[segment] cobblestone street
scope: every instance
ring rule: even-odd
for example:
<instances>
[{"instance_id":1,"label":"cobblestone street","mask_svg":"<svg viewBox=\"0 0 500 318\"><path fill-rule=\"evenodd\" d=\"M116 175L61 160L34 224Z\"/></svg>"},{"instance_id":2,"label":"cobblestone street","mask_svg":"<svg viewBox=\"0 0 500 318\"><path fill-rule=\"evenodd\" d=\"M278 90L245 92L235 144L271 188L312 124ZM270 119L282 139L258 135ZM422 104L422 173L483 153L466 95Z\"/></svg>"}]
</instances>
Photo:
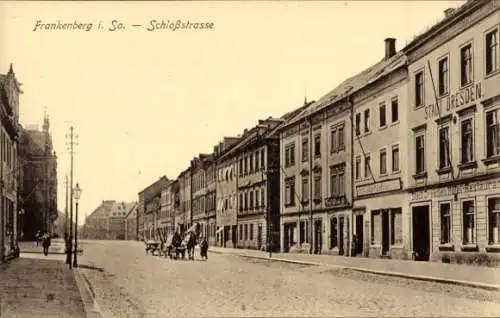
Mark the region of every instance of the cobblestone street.
<instances>
[{"instance_id":1,"label":"cobblestone street","mask_svg":"<svg viewBox=\"0 0 500 318\"><path fill-rule=\"evenodd\" d=\"M244 258L232 255L210 253L208 262L199 260L199 253L196 261L175 261L145 254L142 243L136 242L89 241L86 245L84 254L80 259L80 270L88 280L104 317L143 316L147 317L200 316L400 316L494 316L500 312L500 293L464 287L386 277L318 267Z\"/></svg>"}]
</instances>

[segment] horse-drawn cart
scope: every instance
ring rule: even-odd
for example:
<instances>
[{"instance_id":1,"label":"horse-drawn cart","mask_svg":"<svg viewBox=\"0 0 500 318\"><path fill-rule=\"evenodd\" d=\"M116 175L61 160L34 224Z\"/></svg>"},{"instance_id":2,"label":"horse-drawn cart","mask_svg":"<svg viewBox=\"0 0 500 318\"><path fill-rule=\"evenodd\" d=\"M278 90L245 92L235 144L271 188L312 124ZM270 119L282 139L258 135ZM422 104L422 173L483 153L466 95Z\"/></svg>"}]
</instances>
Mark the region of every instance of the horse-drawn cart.
<instances>
[{"instance_id":1,"label":"horse-drawn cart","mask_svg":"<svg viewBox=\"0 0 500 318\"><path fill-rule=\"evenodd\" d=\"M164 247L165 247L164 253L165 257L169 257L171 259L178 259L180 254L183 260L185 257L186 247L182 243L180 236L178 235L170 234L172 235L167 236Z\"/></svg>"}]
</instances>

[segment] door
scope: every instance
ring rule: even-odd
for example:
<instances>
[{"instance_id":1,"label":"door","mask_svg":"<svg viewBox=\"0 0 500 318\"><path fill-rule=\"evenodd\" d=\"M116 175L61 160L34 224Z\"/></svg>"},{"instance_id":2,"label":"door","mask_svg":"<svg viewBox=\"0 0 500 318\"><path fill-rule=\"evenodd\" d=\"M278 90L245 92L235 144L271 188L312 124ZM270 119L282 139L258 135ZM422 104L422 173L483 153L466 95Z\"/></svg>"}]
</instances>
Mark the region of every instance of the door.
<instances>
[{"instance_id":1,"label":"door","mask_svg":"<svg viewBox=\"0 0 500 318\"><path fill-rule=\"evenodd\" d=\"M257 242L258 250L260 250L262 246L262 225L260 224L258 225ZM286 239L286 234L285 236L285 241ZM286 242L285 245L286 247Z\"/></svg>"},{"instance_id":2,"label":"door","mask_svg":"<svg viewBox=\"0 0 500 318\"><path fill-rule=\"evenodd\" d=\"M430 251L430 237L429 218L430 210L428 205L424 206L414 207L412 209L412 232L413 251L414 259L418 261L429 261Z\"/></svg>"},{"instance_id":3,"label":"door","mask_svg":"<svg viewBox=\"0 0 500 318\"><path fill-rule=\"evenodd\" d=\"M342 216L340 217L339 218L339 231L338 235L339 239L339 245L338 243L339 249L339 255L344 255L344 217Z\"/></svg>"},{"instance_id":4,"label":"door","mask_svg":"<svg viewBox=\"0 0 500 318\"><path fill-rule=\"evenodd\" d=\"M390 236L389 235L389 212L387 211L382 211L382 255L384 256L388 255L389 251L390 244L389 243Z\"/></svg>"},{"instance_id":5,"label":"door","mask_svg":"<svg viewBox=\"0 0 500 318\"><path fill-rule=\"evenodd\" d=\"M361 214L357 215L356 216L355 222L356 234L356 238L357 240L355 250L355 254L363 254L363 247L364 237L363 232L364 216Z\"/></svg>"},{"instance_id":6,"label":"door","mask_svg":"<svg viewBox=\"0 0 500 318\"><path fill-rule=\"evenodd\" d=\"M320 220L316 220L315 223L314 228L315 226L315 240L314 253L317 254L321 254L322 246L322 221Z\"/></svg>"}]
</instances>

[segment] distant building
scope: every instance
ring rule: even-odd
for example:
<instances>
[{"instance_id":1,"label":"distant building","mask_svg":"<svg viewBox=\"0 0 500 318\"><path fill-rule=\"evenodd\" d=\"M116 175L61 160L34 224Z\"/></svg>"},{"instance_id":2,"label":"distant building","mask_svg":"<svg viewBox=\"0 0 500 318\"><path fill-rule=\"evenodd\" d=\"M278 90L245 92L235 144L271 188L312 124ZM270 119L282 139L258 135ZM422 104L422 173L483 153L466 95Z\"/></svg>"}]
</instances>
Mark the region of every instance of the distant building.
<instances>
[{"instance_id":1,"label":"distant building","mask_svg":"<svg viewBox=\"0 0 500 318\"><path fill-rule=\"evenodd\" d=\"M22 206L18 203L19 197L18 189L19 175L18 139L20 134L19 117L19 94L23 92L19 89L21 85L17 80L11 64L9 71L6 75L0 73L0 139L1 143L0 162L0 263L18 255L18 243L19 234L22 230L19 226L18 219L18 215L22 213Z\"/></svg>"},{"instance_id":2,"label":"distant building","mask_svg":"<svg viewBox=\"0 0 500 318\"><path fill-rule=\"evenodd\" d=\"M125 240L137 240L137 209L138 205L136 204L130 211L125 220Z\"/></svg>"},{"instance_id":3,"label":"distant building","mask_svg":"<svg viewBox=\"0 0 500 318\"><path fill-rule=\"evenodd\" d=\"M19 149L20 155L21 176L22 180L20 196L23 204L24 212L21 222L24 234L23 240L33 240L37 231L43 232L47 231L51 232L53 223L58 218L57 209L57 156L53 149L52 138L49 131L50 125L48 116L46 114L42 130L21 129Z\"/></svg>"},{"instance_id":4,"label":"distant building","mask_svg":"<svg viewBox=\"0 0 500 318\"><path fill-rule=\"evenodd\" d=\"M125 240L127 235L127 219L129 219L131 213L135 210L137 203L135 202L118 202L114 200L105 200L85 219L85 223L83 229L82 238L88 239Z\"/></svg>"},{"instance_id":5,"label":"distant building","mask_svg":"<svg viewBox=\"0 0 500 318\"><path fill-rule=\"evenodd\" d=\"M138 194L139 197L137 213L137 218L138 234L139 240L150 240L158 237L157 229L158 229L161 206L161 195L163 188L164 190L170 181L166 176L162 176L155 182L147 187Z\"/></svg>"}]
</instances>

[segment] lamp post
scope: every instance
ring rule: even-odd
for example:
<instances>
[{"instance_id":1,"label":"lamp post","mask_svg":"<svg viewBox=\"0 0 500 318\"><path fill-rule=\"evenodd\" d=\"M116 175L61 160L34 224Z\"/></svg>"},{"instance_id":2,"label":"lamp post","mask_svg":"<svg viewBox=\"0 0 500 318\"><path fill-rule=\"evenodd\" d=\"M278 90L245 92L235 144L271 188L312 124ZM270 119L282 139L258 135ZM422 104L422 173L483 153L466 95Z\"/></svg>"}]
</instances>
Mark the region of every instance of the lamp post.
<instances>
[{"instance_id":1,"label":"lamp post","mask_svg":"<svg viewBox=\"0 0 500 318\"><path fill-rule=\"evenodd\" d=\"M79 186L79 183L77 181L76 186L73 190L73 194L75 199L75 231L74 252L73 267L77 267L78 266L77 259L77 252L78 246L77 248L78 238L78 211L79 199L81 194L81 190Z\"/></svg>"}]
</instances>

